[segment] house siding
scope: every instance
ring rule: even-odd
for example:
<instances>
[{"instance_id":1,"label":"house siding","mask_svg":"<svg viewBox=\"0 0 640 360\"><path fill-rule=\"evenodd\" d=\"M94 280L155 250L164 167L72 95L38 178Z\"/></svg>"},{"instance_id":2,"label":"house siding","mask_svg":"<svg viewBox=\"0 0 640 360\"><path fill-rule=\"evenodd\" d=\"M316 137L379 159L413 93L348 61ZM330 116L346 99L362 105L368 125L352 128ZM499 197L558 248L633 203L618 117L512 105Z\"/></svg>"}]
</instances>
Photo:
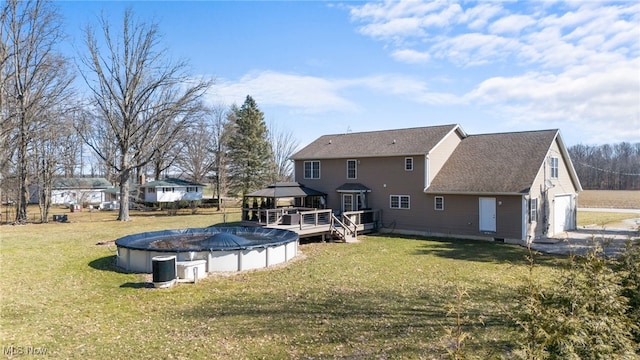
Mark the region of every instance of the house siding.
<instances>
[{"instance_id":1,"label":"house siding","mask_svg":"<svg viewBox=\"0 0 640 360\"><path fill-rule=\"evenodd\" d=\"M458 131L453 131L438 144L429 154L429 177L427 185L431 183L435 177L442 168L451 155L462 140L462 138Z\"/></svg>"},{"instance_id":2,"label":"house siding","mask_svg":"<svg viewBox=\"0 0 640 360\"><path fill-rule=\"evenodd\" d=\"M414 210L414 201L419 204L418 197L423 197L424 165L423 156L414 156L414 171L405 171L404 166L406 156L397 156L395 157L380 157L350 158L349 160L357 160L357 179L347 179L346 167L348 159L326 159L320 160L321 174L320 179L304 179L304 160L295 161L295 179L308 187L328 194L326 207L338 210L342 205L341 193L335 192L337 188L345 183L360 183L372 190L367 195L367 207L389 211L389 196L394 195L409 195L411 199L411 210ZM401 219L413 212L402 209L393 209Z\"/></svg>"},{"instance_id":3,"label":"house siding","mask_svg":"<svg viewBox=\"0 0 640 360\"><path fill-rule=\"evenodd\" d=\"M575 214L577 199L577 188L570 175L570 169L566 159L560 150L560 146L556 139L552 144L546 157L534 182L530 192L530 197L538 198L538 214L537 219L532 220L527 233L531 239L538 239L555 235L554 230L554 221L555 212L554 205L555 196L570 195L572 199L571 202L572 210ZM559 159L558 166L558 178L551 178L550 173L550 157L556 157ZM568 227L576 229L576 220L574 214L573 223ZM545 182L546 180L550 181L552 187L547 189Z\"/></svg>"},{"instance_id":4,"label":"house siding","mask_svg":"<svg viewBox=\"0 0 640 360\"><path fill-rule=\"evenodd\" d=\"M434 194L423 194L418 207L421 211L408 222L396 222L396 231L426 235L453 237L461 237L488 239L504 239L509 242L520 242L522 235L522 196L460 195ZM496 198L496 232L481 232L479 228L479 202L481 197ZM444 200L444 210L434 210L435 196L442 196ZM388 223L387 212L382 213L387 232L392 230Z\"/></svg>"}]
</instances>

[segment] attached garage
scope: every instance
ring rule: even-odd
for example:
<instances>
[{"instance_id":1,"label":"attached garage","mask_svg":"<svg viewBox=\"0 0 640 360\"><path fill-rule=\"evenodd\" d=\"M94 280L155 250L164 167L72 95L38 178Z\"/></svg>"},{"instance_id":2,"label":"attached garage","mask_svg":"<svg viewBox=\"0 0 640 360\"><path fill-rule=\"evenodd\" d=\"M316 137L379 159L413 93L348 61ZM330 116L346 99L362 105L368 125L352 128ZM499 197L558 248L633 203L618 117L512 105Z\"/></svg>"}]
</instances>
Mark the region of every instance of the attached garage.
<instances>
[{"instance_id":1,"label":"attached garage","mask_svg":"<svg viewBox=\"0 0 640 360\"><path fill-rule=\"evenodd\" d=\"M572 195L559 195L554 197L554 210L553 223L554 235L568 230L572 230L576 228L575 211L574 207L572 205Z\"/></svg>"}]
</instances>

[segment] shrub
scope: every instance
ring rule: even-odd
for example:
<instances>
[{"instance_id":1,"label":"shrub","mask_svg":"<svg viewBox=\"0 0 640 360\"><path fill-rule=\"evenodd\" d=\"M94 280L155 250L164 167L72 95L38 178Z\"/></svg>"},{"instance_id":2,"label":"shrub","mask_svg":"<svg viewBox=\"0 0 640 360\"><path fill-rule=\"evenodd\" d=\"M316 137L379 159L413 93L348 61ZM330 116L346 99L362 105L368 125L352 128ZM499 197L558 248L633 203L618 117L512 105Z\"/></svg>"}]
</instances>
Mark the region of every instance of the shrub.
<instances>
[{"instance_id":1,"label":"shrub","mask_svg":"<svg viewBox=\"0 0 640 360\"><path fill-rule=\"evenodd\" d=\"M516 312L517 322L522 330L517 354L524 359L624 359L633 357L637 343L633 340L631 331L635 326L632 317L634 313L629 298L623 295L627 292L633 293L634 285L637 296L637 283L623 287L624 278L612 268L613 262L603 256L602 248L596 245L583 256L571 256L569 268L559 277L551 288L539 290L539 286L534 280L534 261L531 254L528 287L522 290ZM632 284L638 278L627 281Z\"/></svg>"}]
</instances>

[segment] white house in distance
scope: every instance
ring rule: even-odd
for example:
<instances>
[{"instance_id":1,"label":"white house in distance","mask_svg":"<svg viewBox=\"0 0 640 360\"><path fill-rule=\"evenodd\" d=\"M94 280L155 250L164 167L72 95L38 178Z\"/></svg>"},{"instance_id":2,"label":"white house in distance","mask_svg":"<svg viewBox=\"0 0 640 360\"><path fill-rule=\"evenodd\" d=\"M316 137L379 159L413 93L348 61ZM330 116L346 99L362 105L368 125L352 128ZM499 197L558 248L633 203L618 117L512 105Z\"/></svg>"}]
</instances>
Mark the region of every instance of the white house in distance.
<instances>
[{"instance_id":1,"label":"white house in distance","mask_svg":"<svg viewBox=\"0 0 640 360\"><path fill-rule=\"evenodd\" d=\"M175 178L167 178L162 180L152 181L140 186L140 190L142 191L144 202L156 202L161 203L165 202L188 201L202 200L203 196L203 189L205 185L184 180Z\"/></svg>"},{"instance_id":2,"label":"white house in distance","mask_svg":"<svg viewBox=\"0 0 640 360\"><path fill-rule=\"evenodd\" d=\"M54 178L52 184L51 203L55 205L88 204L100 204L105 201L105 190L113 188L112 184L104 178ZM34 186L30 189L31 197L31 203L38 203L37 193L38 188Z\"/></svg>"}]
</instances>

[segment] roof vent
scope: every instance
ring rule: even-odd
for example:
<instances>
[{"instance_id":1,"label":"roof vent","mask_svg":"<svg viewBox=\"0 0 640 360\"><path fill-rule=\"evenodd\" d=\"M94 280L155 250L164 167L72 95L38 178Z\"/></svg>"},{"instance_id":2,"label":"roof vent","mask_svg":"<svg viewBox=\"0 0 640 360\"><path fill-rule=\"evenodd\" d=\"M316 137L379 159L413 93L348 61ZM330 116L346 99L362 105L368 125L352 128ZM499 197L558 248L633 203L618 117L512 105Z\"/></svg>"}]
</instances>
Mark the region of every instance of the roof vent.
<instances>
[{"instance_id":1,"label":"roof vent","mask_svg":"<svg viewBox=\"0 0 640 360\"><path fill-rule=\"evenodd\" d=\"M330 144L332 144L332 140L330 138L329 143Z\"/></svg>"},{"instance_id":2,"label":"roof vent","mask_svg":"<svg viewBox=\"0 0 640 360\"><path fill-rule=\"evenodd\" d=\"M392 143L395 144L396 144L396 140L394 138Z\"/></svg>"}]
</instances>

